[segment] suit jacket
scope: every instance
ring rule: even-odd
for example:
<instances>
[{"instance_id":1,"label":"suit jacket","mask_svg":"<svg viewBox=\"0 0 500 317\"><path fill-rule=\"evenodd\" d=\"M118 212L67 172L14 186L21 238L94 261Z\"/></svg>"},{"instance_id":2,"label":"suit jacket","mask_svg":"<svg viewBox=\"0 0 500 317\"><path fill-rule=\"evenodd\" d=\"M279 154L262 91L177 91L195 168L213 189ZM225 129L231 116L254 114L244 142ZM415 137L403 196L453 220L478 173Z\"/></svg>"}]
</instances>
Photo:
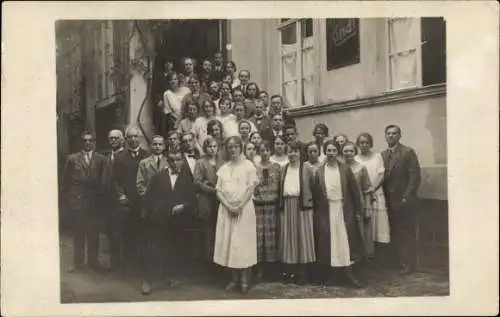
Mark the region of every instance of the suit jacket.
<instances>
[{"instance_id":1,"label":"suit jacket","mask_svg":"<svg viewBox=\"0 0 500 317\"><path fill-rule=\"evenodd\" d=\"M246 89L248 85L248 84L245 85L245 89L243 89L243 85L241 84L233 88L233 90L237 89L242 91L244 96L246 96Z\"/></svg>"},{"instance_id":2,"label":"suit jacket","mask_svg":"<svg viewBox=\"0 0 500 317\"><path fill-rule=\"evenodd\" d=\"M385 169L383 186L389 207L393 209L397 209L402 208L401 201L404 197L408 203L414 202L417 197L417 191L421 181L421 175L420 166L417 155L413 149L402 144L398 144L394 149L392 156L389 149L383 150L382 155Z\"/></svg>"},{"instance_id":3,"label":"suit jacket","mask_svg":"<svg viewBox=\"0 0 500 317\"><path fill-rule=\"evenodd\" d=\"M144 202L144 211L146 217L169 222L172 216L172 208L179 204L183 204L184 208L183 213L189 212L193 207L196 202L196 196L194 184L185 170L181 170L179 174L174 187L172 189L169 170L164 170L153 175L146 191Z\"/></svg>"},{"instance_id":4,"label":"suit jacket","mask_svg":"<svg viewBox=\"0 0 500 317\"><path fill-rule=\"evenodd\" d=\"M158 167L156 159L156 155L151 155L146 158L140 161L139 163L136 180L136 187L137 191L140 196L144 196L146 192L147 187L153 175L163 170L168 169L168 161L166 157L162 154L160 161L160 166Z\"/></svg>"},{"instance_id":5,"label":"suit jacket","mask_svg":"<svg viewBox=\"0 0 500 317\"><path fill-rule=\"evenodd\" d=\"M105 155L106 164L105 168L104 185L105 199L105 203L108 207L113 204L117 203L116 194L114 189L113 176L113 169L114 163L116 156L125 151L126 150L122 148L122 149L113 155L112 156L112 151L107 151L101 154Z\"/></svg>"},{"instance_id":6,"label":"suit jacket","mask_svg":"<svg viewBox=\"0 0 500 317\"><path fill-rule=\"evenodd\" d=\"M83 152L78 152L70 155L67 159L63 170L62 187L63 201L68 208L73 211L93 211L99 206L104 194L104 189L106 166L106 158L101 154L94 151L89 164L85 161Z\"/></svg>"},{"instance_id":7,"label":"suit jacket","mask_svg":"<svg viewBox=\"0 0 500 317\"><path fill-rule=\"evenodd\" d=\"M188 161L185 154L183 154L184 164L182 168L185 169L188 174L188 175L192 181L194 178L194 168L193 171L192 171L188 163ZM194 155L194 159L196 160L200 159L201 156L198 150L196 149L195 148Z\"/></svg>"},{"instance_id":8,"label":"suit jacket","mask_svg":"<svg viewBox=\"0 0 500 317\"><path fill-rule=\"evenodd\" d=\"M134 158L129 150L126 150L116 156L113 167L113 175L116 198L122 195L126 195L132 207L138 208L140 204L140 197L137 191L136 186L137 173L139 164L140 161L147 157L146 151L142 149L139 150L138 156Z\"/></svg>"},{"instance_id":9,"label":"suit jacket","mask_svg":"<svg viewBox=\"0 0 500 317\"><path fill-rule=\"evenodd\" d=\"M313 208L313 201L311 187L311 178L313 174L310 169L304 167L301 162L299 169L300 177L299 176L300 184L300 206L301 210L307 210ZM283 195L284 188L284 184L288 169L289 163L285 165L282 171L279 189L279 198L280 204L279 211L283 212L284 206L284 193Z\"/></svg>"},{"instance_id":10,"label":"suit jacket","mask_svg":"<svg viewBox=\"0 0 500 317\"><path fill-rule=\"evenodd\" d=\"M354 175L350 167L343 163L339 162L338 165L342 191L342 200L344 220L347 232L351 259L356 260L361 259L364 255L364 246L356 216L362 216L362 208L360 195ZM312 191L314 210L314 223L315 245L318 263L330 265L331 257L331 253L330 238L331 234L330 230L329 203L326 192L325 175L325 165L321 165L314 174L312 184Z\"/></svg>"},{"instance_id":11,"label":"suit jacket","mask_svg":"<svg viewBox=\"0 0 500 317\"><path fill-rule=\"evenodd\" d=\"M217 158L215 168L210 164L206 158L200 158L197 162L194 174L194 182L198 195L198 206L197 211L200 218L207 219L211 218L213 219L217 212L218 201L217 200L215 187L217 183L217 171L224 163L222 159L218 156Z\"/></svg>"},{"instance_id":12,"label":"suit jacket","mask_svg":"<svg viewBox=\"0 0 500 317\"><path fill-rule=\"evenodd\" d=\"M260 121L260 123L258 123L258 121L254 114L249 120L250 121L254 124L258 132L262 135L263 132L272 129L271 124L271 119L267 116L263 116L263 117Z\"/></svg>"}]
</instances>

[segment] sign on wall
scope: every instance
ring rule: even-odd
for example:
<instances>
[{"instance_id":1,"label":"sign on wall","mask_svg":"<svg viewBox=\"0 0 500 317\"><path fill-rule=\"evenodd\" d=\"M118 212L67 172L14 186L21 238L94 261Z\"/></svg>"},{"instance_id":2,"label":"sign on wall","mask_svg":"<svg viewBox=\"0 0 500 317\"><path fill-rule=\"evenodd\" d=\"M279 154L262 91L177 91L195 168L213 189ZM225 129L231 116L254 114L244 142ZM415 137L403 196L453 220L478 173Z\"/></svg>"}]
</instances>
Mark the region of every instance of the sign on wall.
<instances>
[{"instance_id":1,"label":"sign on wall","mask_svg":"<svg viewBox=\"0 0 500 317\"><path fill-rule=\"evenodd\" d=\"M327 53L327 70L330 70L358 63L360 62L360 49L359 26L359 18L349 18L347 19L326 19Z\"/></svg>"}]
</instances>

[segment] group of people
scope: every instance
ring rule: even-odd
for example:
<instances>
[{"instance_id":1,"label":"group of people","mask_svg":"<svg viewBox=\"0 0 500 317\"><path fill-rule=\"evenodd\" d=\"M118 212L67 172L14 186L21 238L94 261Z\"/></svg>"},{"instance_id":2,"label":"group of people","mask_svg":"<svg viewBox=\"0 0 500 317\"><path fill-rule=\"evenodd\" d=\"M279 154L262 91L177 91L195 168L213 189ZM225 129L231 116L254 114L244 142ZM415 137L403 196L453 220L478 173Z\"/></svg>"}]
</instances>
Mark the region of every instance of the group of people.
<instances>
[{"instance_id":1,"label":"group of people","mask_svg":"<svg viewBox=\"0 0 500 317\"><path fill-rule=\"evenodd\" d=\"M280 95L274 95L268 105L267 94L260 93L256 84L249 83L250 71L239 72L239 87L232 82L218 81L210 73L201 77L208 79L208 91L214 82L219 86L220 95L202 98L199 80L195 74L183 74L182 79L174 72L166 72L169 85L159 106L164 110L165 130L151 138L151 153L139 147L140 129L130 127L124 135L119 129L109 132L109 140L112 150L104 155L95 152L92 133L83 133L83 150L68 157L63 174L63 192L75 217L74 240L74 265L69 271L81 269L84 263L86 241L88 267L101 271L97 256L98 248L99 219L105 208L109 215L106 230L110 241L112 270L133 263L142 242L147 246L141 286L141 293L150 294L152 283L167 271L175 247L191 248L196 245L197 257L188 259L230 271L226 290L240 289L245 294L252 285L270 276L277 270L283 282L303 285L311 280L310 272L322 272L319 277L327 283L347 282L353 287L365 287L353 268L354 264L371 262L381 246L389 245L402 275L412 271L416 194L420 181L420 166L414 150L400 143L401 128L390 124L384 129L388 148L381 153L373 152L373 136L361 132L353 142L344 134L330 135L328 126L320 122L312 128L313 141L306 143L301 140L295 121L288 113ZM223 73L218 78L233 78L236 68L233 62L226 62L234 72ZM189 245L183 238L186 230L197 243ZM185 58L186 68L195 63L192 59ZM191 87L182 86L181 81L195 84ZM169 279L168 284L174 286L175 280ZM181 99L181 91L187 92Z\"/></svg>"}]
</instances>

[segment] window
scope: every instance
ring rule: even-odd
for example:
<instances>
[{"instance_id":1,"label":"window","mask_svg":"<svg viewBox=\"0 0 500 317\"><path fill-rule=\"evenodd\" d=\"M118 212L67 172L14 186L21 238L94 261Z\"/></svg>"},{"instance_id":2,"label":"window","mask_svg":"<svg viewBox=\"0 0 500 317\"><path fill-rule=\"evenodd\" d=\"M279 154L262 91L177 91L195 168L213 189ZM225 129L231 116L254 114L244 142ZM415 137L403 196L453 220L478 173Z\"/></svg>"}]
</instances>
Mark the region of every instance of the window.
<instances>
[{"instance_id":1,"label":"window","mask_svg":"<svg viewBox=\"0 0 500 317\"><path fill-rule=\"evenodd\" d=\"M444 19L440 17L421 18L421 31L422 53L422 85L425 86L446 82L446 32Z\"/></svg>"},{"instance_id":2,"label":"window","mask_svg":"<svg viewBox=\"0 0 500 317\"><path fill-rule=\"evenodd\" d=\"M281 71L282 93L286 104L291 107L302 105L313 105L315 93L314 86L314 56L313 33L313 19L280 19L281 23L279 27L281 42Z\"/></svg>"},{"instance_id":3,"label":"window","mask_svg":"<svg viewBox=\"0 0 500 317\"><path fill-rule=\"evenodd\" d=\"M358 63L360 62L360 44L359 23L359 19L355 18L350 18L346 19L327 19L326 24L327 61L327 70L330 70Z\"/></svg>"},{"instance_id":4,"label":"window","mask_svg":"<svg viewBox=\"0 0 500 317\"><path fill-rule=\"evenodd\" d=\"M388 25L389 59L390 89L393 90L419 86L418 65L417 51L420 45L420 39L418 35L419 29L419 18L388 18Z\"/></svg>"},{"instance_id":5,"label":"window","mask_svg":"<svg viewBox=\"0 0 500 317\"><path fill-rule=\"evenodd\" d=\"M91 100L88 102L97 104L109 98L114 95L114 87L112 79L114 66L113 53L113 28L112 21L108 20L104 21L98 21L92 29L91 37L89 62L92 69L89 73L91 74L92 78L89 78L89 84L94 86L90 87L91 93Z\"/></svg>"},{"instance_id":6,"label":"window","mask_svg":"<svg viewBox=\"0 0 500 317\"><path fill-rule=\"evenodd\" d=\"M390 78L389 88L392 90L424 86L445 82L446 80L445 31L444 19L440 18L398 18L388 18L388 37L389 63L388 63Z\"/></svg>"}]
</instances>

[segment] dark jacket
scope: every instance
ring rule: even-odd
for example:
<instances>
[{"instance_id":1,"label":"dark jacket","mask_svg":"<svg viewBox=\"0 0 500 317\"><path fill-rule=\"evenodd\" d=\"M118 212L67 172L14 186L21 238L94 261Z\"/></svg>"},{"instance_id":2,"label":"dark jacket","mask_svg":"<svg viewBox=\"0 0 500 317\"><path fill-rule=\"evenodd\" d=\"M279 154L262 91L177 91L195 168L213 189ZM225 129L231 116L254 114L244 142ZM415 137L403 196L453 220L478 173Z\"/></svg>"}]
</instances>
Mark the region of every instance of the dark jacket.
<instances>
[{"instance_id":1,"label":"dark jacket","mask_svg":"<svg viewBox=\"0 0 500 317\"><path fill-rule=\"evenodd\" d=\"M197 207L198 216L203 219L214 219L216 215L218 204L215 187L217 183L217 171L224 163L220 157L217 157L215 168L210 164L206 158L200 158L197 162L194 174L194 182L198 195L198 209Z\"/></svg>"},{"instance_id":2,"label":"dark jacket","mask_svg":"<svg viewBox=\"0 0 500 317\"><path fill-rule=\"evenodd\" d=\"M91 160L89 164L85 161L83 152L78 152L70 155L67 159L63 170L62 185L62 189L64 206L73 211L91 211L96 209L102 201L104 194L104 190L106 166L106 158L101 154L94 151Z\"/></svg>"},{"instance_id":3,"label":"dark jacket","mask_svg":"<svg viewBox=\"0 0 500 317\"><path fill-rule=\"evenodd\" d=\"M382 154L385 169L383 186L389 207L392 209L397 209L401 208L401 201L404 197L408 203L414 202L417 197L417 191L421 181L421 174L420 165L415 151L411 148L401 144L398 144L394 149L392 156L388 149L384 150Z\"/></svg>"},{"instance_id":4,"label":"dark jacket","mask_svg":"<svg viewBox=\"0 0 500 317\"><path fill-rule=\"evenodd\" d=\"M305 168L301 162L299 169L300 177L300 210L307 210L313 208L313 202L311 188L311 178L313 175L310 169ZM288 171L289 163L285 165L282 171L281 176L279 192L280 206L278 210L282 212L284 208L284 196L283 192L285 179Z\"/></svg>"},{"instance_id":5,"label":"dark jacket","mask_svg":"<svg viewBox=\"0 0 500 317\"><path fill-rule=\"evenodd\" d=\"M261 135L262 137L263 132L267 131L271 129L271 119L267 116L264 115L261 120L258 120L254 114L253 116L249 118L249 122L250 121L254 124L258 131Z\"/></svg>"},{"instance_id":6,"label":"dark jacket","mask_svg":"<svg viewBox=\"0 0 500 317\"><path fill-rule=\"evenodd\" d=\"M191 211L196 201L196 196L194 184L187 174L185 170L181 170L176 181L174 188L172 188L170 179L169 170L163 170L152 177L145 195L144 206L145 216L150 218L168 222L172 216L172 208L179 204L184 204L184 209L183 213L187 213Z\"/></svg>"},{"instance_id":7,"label":"dark jacket","mask_svg":"<svg viewBox=\"0 0 500 317\"><path fill-rule=\"evenodd\" d=\"M364 247L356 216L362 217L362 211L361 200L359 190L353 173L349 167L343 163L338 162L341 182L344 220L347 232L350 252L352 260L360 260L364 255ZM330 251L330 240L329 203L326 193L325 174L325 165L321 165L313 176L312 191L314 210L314 222L315 244L317 259L319 263L330 265L331 256Z\"/></svg>"},{"instance_id":8,"label":"dark jacket","mask_svg":"<svg viewBox=\"0 0 500 317\"><path fill-rule=\"evenodd\" d=\"M127 149L116 156L113 166L113 176L116 198L120 197L122 194L126 195L132 207L138 208L140 205L140 199L136 187L137 172L138 170L139 162L148 156L148 153L144 150L140 148L138 156L134 158L129 150Z\"/></svg>"}]
</instances>

